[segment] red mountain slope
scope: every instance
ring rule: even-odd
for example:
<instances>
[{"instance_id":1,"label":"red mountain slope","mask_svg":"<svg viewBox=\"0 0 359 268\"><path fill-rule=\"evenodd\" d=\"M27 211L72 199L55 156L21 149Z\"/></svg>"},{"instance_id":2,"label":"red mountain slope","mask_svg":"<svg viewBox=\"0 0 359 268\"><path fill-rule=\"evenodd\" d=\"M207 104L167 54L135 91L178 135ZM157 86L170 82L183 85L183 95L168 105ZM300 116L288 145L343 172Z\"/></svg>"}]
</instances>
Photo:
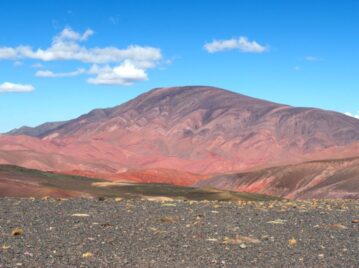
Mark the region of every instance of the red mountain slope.
<instances>
[{"instance_id":1,"label":"red mountain slope","mask_svg":"<svg viewBox=\"0 0 359 268\"><path fill-rule=\"evenodd\" d=\"M307 160L344 157L359 155L359 120L334 112L310 108L296 108L256 99L221 89L211 87L194 86L190 87L160 88L150 91L124 104L113 108L95 110L71 121L43 125L37 128L25 128L0 137L0 163L13 164L33 168L63 172L88 172L102 175L108 178L115 179L132 170L165 170L175 170L176 178L175 183L182 179L184 185L193 183L193 173L208 174L255 169L261 167L303 162Z\"/></svg>"},{"instance_id":2,"label":"red mountain slope","mask_svg":"<svg viewBox=\"0 0 359 268\"><path fill-rule=\"evenodd\" d=\"M247 192L253 192L283 197L292 199L323 198L346 198L359 199L359 158L350 158L352 159L331 160L313 161L300 164L276 167L250 172L234 174L220 175L214 177L197 183L196 186L203 187L215 187L219 189L228 189Z\"/></svg>"}]
</instances>

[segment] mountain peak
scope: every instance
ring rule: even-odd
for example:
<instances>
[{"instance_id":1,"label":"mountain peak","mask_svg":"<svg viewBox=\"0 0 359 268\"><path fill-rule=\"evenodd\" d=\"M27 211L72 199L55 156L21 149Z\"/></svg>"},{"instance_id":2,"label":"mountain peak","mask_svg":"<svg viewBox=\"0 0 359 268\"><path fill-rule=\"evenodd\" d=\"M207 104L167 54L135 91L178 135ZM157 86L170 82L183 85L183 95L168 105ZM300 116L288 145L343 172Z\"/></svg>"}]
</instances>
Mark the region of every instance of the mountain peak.
<instances>
[{"instance_id":1,"label":"mountain peak","mask_svg":"<svg viewBox=\"0 0 359 268\"><path fill-rule=\"evenodd\" d=\"M296 162L307 159L311 160L314 154L332 149L331 153L339 146L346 146L359 142L359 125L357 120L338 113L311 108L297 108L257 99L215 87L205 86L187 86L155 88L128 102L112 108L94 110L75 119L57 124L46 124L37 128L22 130L22 134L36 137L63 146L60 151L75 158L88 159L90 163L93 156L96 159L103 158L103 165L115 170L120 166L130 167L165 168L172 167L176 169L197 173L207 173L248 169L254 167ZM350 149L345 155L351 155Z\"/></svg>"},{"instance_id":2,"label":"mountain peak","mask_svg":"<svg viewBox=\"0 0 359 268\"><path fill-rule=\"evenodd\" d=\"M191 86L181 86L165 87L155 88L143 94L149 96L153 96L157 95L164 96L187 95L186 94L194 95L213 94L217 94L222 95L222 94L235 96L238 97L240 96L247 97L238 93L234 92L221 88L211 86L197 85L193 85Z\"/></svg>"}]
</instances>

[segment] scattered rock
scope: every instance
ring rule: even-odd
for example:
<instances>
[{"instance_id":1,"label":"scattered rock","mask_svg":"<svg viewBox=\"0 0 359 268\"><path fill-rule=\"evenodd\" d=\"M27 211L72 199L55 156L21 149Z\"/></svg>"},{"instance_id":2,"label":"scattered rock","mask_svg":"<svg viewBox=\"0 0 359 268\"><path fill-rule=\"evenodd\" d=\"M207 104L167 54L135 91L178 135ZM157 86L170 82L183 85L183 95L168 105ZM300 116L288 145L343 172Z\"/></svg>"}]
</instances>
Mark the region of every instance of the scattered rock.
<instances>
[{"instance_id":1,"label":"scattered rock","mask_svg":"<svg viewBox=\"0 0 359 268\"><path fill-rule=\"evenodd\" d=\"M81 213L74 213L76 214L72 214L71 216L76 217L89 217L90 215L89 214Z\"/></svg>"},{"instance_id":2,"label":"scattered rock","mask_svg":"<svg viewBox=\"0 0 359 268\"><path fill-rule=\"evenodd\" d=\"M283 201L273 202L274 206L270 212L257 211L255 202L240 209L237 203L225 202L194 203L180 202L157 203L126 198L118 204L113 197L99 203L96 199L70 199L64 203L35 200L2 198L0 209L0 266L17 268L16 263L23 263L22 267L141 267L145 266L184 267L208 267L214 259L217 267L257 267L263 264L269 267L307 267L320 266L343 267L357 267L358 262L357 245L357 228L359 224L351 223L353 219L358 219L359 201L343 201L350 208L345 212L335 210L343 203L332 203L333 211L321 215L323 201L319 201L317 210L309 209L307 213L298 213L303 203L310 208L311 202L296 201L297 209L290 208L289 212L279 212ZM11 236L11 230L16 227L24 228L24 235L17 237ZM345 230L331 230L329 226L336 223L347 226ZM262 206L266 207L272 204L264 202ZM213 209L217 203L222 208ZM211 214L216 210L220 214ZM126 213L129 208L133 213Z\"/></svg>"},{"instance_id":3,"label":"scattered rock","mask_svg":"<svg viewBox=\"0 0 359 268\"><path fill-rule=\"evenodd\" d=\"M82 257L85 258L89 258L93 257L93 253L89 252L86 252L82 254Z\"/></svg>"},{"instance_id":4,"label":"scattered rock","mask_svg":"<svg viewBox=\"0 0 359 268\"><path fill-rule=\"evenodd\" d=\"M173 207L178 206L174 203L164 203L160 206L165 207Z\"/></svg>"},{"instance_id":5,"label":"scattered rock","mask_svg":"<svg viewBox=\"0 0 359 268\"><path fill-rule=\"evenodd\" d=\"M174 199L169 197L163 196L144 196L142 199L149 201L156 202L173 202L174 200Z\"/></svg>"},{"instance_id":6,"label":"scattered rock","mask_svg":"<svg viewBox=\"0 0 359 268\"><path fill-rule=\"evenodd\" d=\"M287 220L277 219L276 220L270 221L266 222L268 223L273 224L284 224L288 221Z\"/></svg>"},{"instance_id":7,"label":"scattered rock","mask_svg":"<svg viewBox=\"0 0 359 268\"><path fill-rule=\"evenodd\" d=\"M148 228L153 232L153 234L157 235L158 234L162 233L162 231L157 228L153 227Z\"/></svg>"},{"instance_id":8,"label":"scattered rock","mask_svg":"<svg viewBox=\"0 0 359 268\"><path fill-rule=\"evenodd\" d=\"M333 224L329 225L330 230L331 229L335 229L342 230L347 229L347 227L341 224Z\"/></svg>"},{"instance_id":9,"label":"scattered rock","mask_svg":"<svg viewBox=\"0 0 359 268\"><path fill-rule=\"evenodd\" d=\"M292 238L288 240L288 245L292 247L296 246L297 244L297 240L294 238Z\"/></svg>"},{"instance_id":10,"label":"scattered rock","mask_svg":"<svg viewBox=\"0 0 359 268\"><path fill-rule=\"evenodd\" d=\"M174 217L168 216L163 216L165 217L161 217L160 220L162 223L174 223L176 221Z\"/></svg>"},{"instance_id":11,"label":"scattered rock","mask_svg":"<svg viewBox=\"0 0 359 268\"><path fill-rule=\"evenodd\" d=\"M258 239L246 236L240 236L238 235L234 238L230 238L226 237L224 238L222 243L225 244L236 244L251 243L256 244L260 243L260 239L259 241Z\"/></svg>"},{"instance_id":12,"label":"scattered rock","mask_svg":"<svg viewBox=\"0 0 359 268\"><path fill-rule=\"evenodd\" d=\"M354 219L353 218L352 223L359 223L359 219Z\"/></svg>"},{"instance_id":13,"label":"scattered rock","mask_svg":"<svg viewBox=\"0 0 359 268\"><path fill-rule=\"evenodd\" d=\"M24 232L22 228L16 228L14 229L13 229L11 233L13 237L14 236L18 236L23 235Z\"/></svg>"},{"instance_id":14,"label":"scattered rock","mask_svg":"<svg viewBox=\"0 0 359 268\"><path fill-rule=\"evenodd\" d=\"M243 249L247 248L247 246L243 243L238 246Z\"/></svg>"}]
</instances>

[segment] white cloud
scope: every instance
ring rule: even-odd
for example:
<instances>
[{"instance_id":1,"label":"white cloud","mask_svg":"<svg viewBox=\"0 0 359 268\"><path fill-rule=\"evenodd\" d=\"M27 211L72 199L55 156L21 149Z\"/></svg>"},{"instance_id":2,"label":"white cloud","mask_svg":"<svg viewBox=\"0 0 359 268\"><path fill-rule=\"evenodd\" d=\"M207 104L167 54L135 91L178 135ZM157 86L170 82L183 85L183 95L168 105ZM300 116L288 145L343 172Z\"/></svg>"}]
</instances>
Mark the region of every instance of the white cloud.
<instances>
[{"instance_id":1,"label":"white cloud","mask_svg":"<svg viewBox=\"0 0 359 268\"><path fill-rule=\"evenodd\" d=\"M13 60L17 58L17 53L16 49L9 47L0 47L0 60L3 59L11 59Z\"/></svg>"},{"instance_id":2,"label":"white cloud","mask_svg":"<svg viewBox=\"0 0 359 268\"><path fill-rule=\"evenodd\" d=\"M307 61L313 62L318 61L322 60L321 59L317 57L313 56L306 56L305 59Z\"/></svg>"},{"instance_id":3,"label":"white cloud","mask_svg":"<svg viewBox=\"0 0 359 268\"><path fill-rule=\"evenodd\" d=\"M19 59L24 58L35 59L45 61L72 60L90 63L102 64L109 63L118 63L127 60L131 60L134 64L150 66L156 65L162 58L161 49L150 47L144 47L136 45L131 45L124 49L120 49L115 47L105 47L101 48L97 47L93 48L88 48L80 45L79 43L87 40L94 32L90 29L86 30L83 34L78 33L69 28L65 28L62 32L53 38L52 45L46 49L34 49L29 46L19 46L14 48L8 47L0 47L0 59Z\"/></svg>"},{"instance_id":4,"label":"white cloud","mask_svg":"<svg viewBox=\"0 0 359 268\"><path fill-rule=\"evenodd\" d=\"M65 28L61 33L54 37L53 44L67 41L85 41L91 36L94 34L94 31L90 29L88 29L82 34L79 33L74 31L70 28Z\"/></svg>"},{"instance_id":5,"label":"white cloud","mask_svg":"<svg viewBox=\"0 0 359 268\"><path fill-rule=\"evenodd\" d=\"M255 41L249 41L247 37L241 36L243 37L229 39L227 40L215 40L211 42L204 45L204 48L210 53L215 53L217 52L238 49L242 52L249 53L261 53L269 50L269 48L265 46L261 45Z\"/></svg>"},{"instance_id":6,"label":"white cloud","mask_svg":"<svg viewBox=\"0 0 359 268\"><path fill-rule=\"evenodd\" d=\"M5 82L2 84L0 84L0 92L30 92L34 90L35 89L32 85L22 84L18 84L9 82Z\"/></svg>"},{"instance_id":7,"label":"white cloud","mask_svg":"<svg viewBox=\"0 0 359 268\"><path fill-rule=\"evenodd\" d=\"M24 64L20 61L15 61L14 64L15 67L18 67L23 65Z\"/></svg>"},{"instance_id":8,"label":"white cloud","mask_svg":"<svg viewBox=\"0 0 359 268\"><path fill-rule=\"evenodd\" d=\"M45 66L40 63L35 63L31 66L34 68L38 69L45 68L43 67Z\"/></svg>"},{"instance_id":9,"label":"white cloud","mask_svg":"<svg viewBox=\"0 0 359 268\"><path fill-rule=\"evenodd\" d=\"M88 48L82 44L94 34L94 30L88 29L82 33L76 32L70 28L65 28L57 35L53 39L50 47L44 49L40 48L35 49L30 46L4 47L0 47L0 59L14 60L29 59L44 61L78 61L84 63L103 65L98 67L103 71L95 74L98 76L89 79L89 82L96 84L110 84L110 80L115 84L120 84L127 85L134 82L148 79L146 72L147 69L154 68L160 64L163 57L160 49L147 46L131 45L126 48L121 49L113 46ZM78 71L67 73L54 73L48 70L44 70L36 72L36 76L43 77L59 77L76 76L86 71ZM37 65L35 68L40 68L43 66Z\"/></svg>"},{"instance_id":10,"label":"white cloud","mask_svg":"<svg viewBox=\"0 0 359 268\"><path fill-rule=\"evenodd\" d=\"M349 112L344 113L345 115L353 117L359 119L359 112L358 110L356 114L353 114Z\"/></svg>"},{"instance_id":11,"label":"white cloud","mask_svg":"<svg viewBox=\"0 0 359 268\"><path fill-rule=\"evenodd\" d=\"M143 81L148 79L148 77L144 70L137 67L129 61L126 61L120 65L116 66L112 68L109 66L100 67L97 65L93 65L88 73L96 74L96 77L88 79L88 82L92 84L113 85L130 85L138 81Z\"/></svg>"},{"instance_id":12,"label":"white cloud","mask_svg":"<svg viewBox=\"0 0 359 268\"><path fill-rule=\"evenodd\" d=\"M41 70L37 71L35 75L38 77L56 78L63 77L72 77L80 75L85 73L86 71L85 69L81 68L77 70L72 72L56 73L53 72L49 70Z\"/></svg>"}]
</instances>

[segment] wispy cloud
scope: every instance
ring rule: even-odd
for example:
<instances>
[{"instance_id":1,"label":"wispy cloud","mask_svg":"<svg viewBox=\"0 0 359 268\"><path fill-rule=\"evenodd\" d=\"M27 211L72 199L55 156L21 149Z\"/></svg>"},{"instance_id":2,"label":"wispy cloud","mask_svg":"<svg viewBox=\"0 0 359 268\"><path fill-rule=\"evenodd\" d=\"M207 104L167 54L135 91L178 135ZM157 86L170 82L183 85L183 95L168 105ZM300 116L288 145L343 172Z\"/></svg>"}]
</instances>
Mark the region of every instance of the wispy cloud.
<instances>
[{"instance_id":1,"label":"wispy cloud","mask_svg":"<svg viewBox=\"0 0 359 268\"><path fill-rule=\"evenodd\" d=\"M63 77L73 77L86 73L86 70L82 68L81 68L77 70L76 71L60 73L55 73L49 70L41 70L37 71L35 75L38 77L56 78Z\"/></svg>"},{"instance_id":2,"label":"wispy cloud","mask_svg":"<svg viewBox=\"0 0 359 268\"><path fill-rule=\"evenodd\" d=\"M354 113L355 114L348 112L344 113L345 115L353 117L359 119L359 109L356 114Z\"/></svg>"},{"instance_id":3,"label":"wispy cloud","mask_svg":"<svg viewBox=\"0 0 359 268\"><path fill-rule=\"evenodd\" d=\"M30 92L34 90L35 89L32 85L24 84L18 84L9 82L5 82L1 84L0 85L0 92Z\"/></svg>"},{"instance_id":4,"label":"wispy cloud","mask_svg":"<svg viewBox=\"0 0 359 268\"><path fill-rule=\"evenodd\" d=\"M237 49L245 53L262 53L268 51L269 49L268 47L260 44L255 41L250 41L247 37L241 36L242 37L223 40L215 40L211 42L204 45L205 50L210 53L214 53L224 51L232 50Z\"/></svg>"},{"instance_id":5,"label":"wispy cloud","mask_svg":"<svg viewBox=\"0 0 359 268\"><path fill-rule=\"evenodd\" d=\"M108 20L112 23L110 24L117 25L119 24L119 20L118 16L110 16Z\"/></svg>"},{"instance_id":6,"label":"wispy cloud","mask_svg":"<svg viewBox=\"0 0 359 268\"><path fill-rule=\"evenodd\" d=\"M35 63L31 65L33 66L31 67L38 69L44 68L44 65L40 63Z\"/></svg>"},{"instance_id":7,"label":"wispy cloud","mask_svg":"<svg viewBox=\"0 0 359 268\"><path fill-rule=\"evenodd\" d=\"M307 61L313 62L317 61L321 61L321 59L315 56L306 56L305 59Z\"/></svg>"},{"instance_id":8,"label":"wispy cloud","mask_svg":"<svg viewBox=\"0 0 359 268\"><path fill-rule=\"evenodd\" d=\"M15 67L18 67L23 65L24 64L20 61L16 61L13 63Z\"/></svg>"},{"instance_id":9,"label":"wispy cloud","mask_svg":"<svg viewBox=\"0 0 359 268\"><path fill-rule=\"evenodd\" d=\"M94 34L94 30L88 29L82 33L77 32L67 27L54 37L52 41L51 46L45 49L40 48L34 49L30 46L6 47L0 47L0 59L14 60L27 59L33 59L43 61L78 61L83 63L98 64L101 70L107 70L111 68L113 72L106 71L106 75L97 73L95 78L89 79L91 83L100 84L95 81L101 81L105 83L106 78L111 77L105 84L111 84L110 81L114 81L116 85L120 84L127 85L136 81L140 81L147 79L146 70L158 66L162 60L163 57L160 49L147 46L131 45L126 48L121 49L114 46L89 48L81 44L86 41ZM46 71L38 71L36 75L42 77L62 77L75 76L85 72L55 73L46 69ZM114 74L121 72L121 79L113 79ZM137 72L137 76L132 75ZM126 78L126 73L130 76ZM119 82L124 80L124 84ZM111 63L115 66L110 66Z\"/></svg>"}]
</instances>

